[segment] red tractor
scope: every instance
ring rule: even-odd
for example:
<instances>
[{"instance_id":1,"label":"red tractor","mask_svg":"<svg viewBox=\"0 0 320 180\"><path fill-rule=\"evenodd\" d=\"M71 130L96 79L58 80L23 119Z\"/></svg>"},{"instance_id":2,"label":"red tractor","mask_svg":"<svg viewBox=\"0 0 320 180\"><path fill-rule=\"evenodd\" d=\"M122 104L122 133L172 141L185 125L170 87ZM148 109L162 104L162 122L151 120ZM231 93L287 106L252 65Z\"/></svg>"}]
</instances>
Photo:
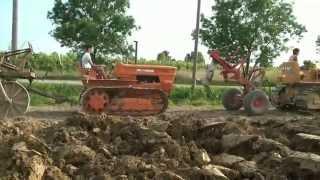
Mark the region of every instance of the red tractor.
<instances>
[{"instance_id":1,"label":"red tractor","mask_svg":"<svg viewBox=\"0 0 320 180\"><path fill-rule=\"evenodd\" d=\"M176 74L176 68L174 67L153 65L141 65L117 64L113 71L113 75L107 75L104 71L104 66L95 66L90 70L80 68L83 77L82 81L85 89L81 96L81 101L82 111L91 114L99 114L104 113L112 115L148 116L151 115L155 115L164 112L168 106L168 97L173 87Z\"/></svg>"},{"instance_id":2,"label":"red tractor","mask_svg":"<svg viewBox=\"0 0 320 180\"><path fill-rule=\"evenodd\" d=\"M225 109L231 111L239 110L242 106L248 114L253 115L259 115L263 113L268 110L269 106L269 99L267 95L263 91L256 88L255 83L258 79L259 80L263 79L265 72L263 69L255 67L249 68L249 72L245 74L245 68L246 70L245 64L246 62L244 57L236 64L232 64L220 56L220 52L218 50L214 50L210 52L210 56L214 62L218 64L222 67L221 74L225 81L237 83L239 85L243 87L242 90L235 88L230 89L226 91L223 95L222 99L222 103Z\"/></svg>"}]
</instances>

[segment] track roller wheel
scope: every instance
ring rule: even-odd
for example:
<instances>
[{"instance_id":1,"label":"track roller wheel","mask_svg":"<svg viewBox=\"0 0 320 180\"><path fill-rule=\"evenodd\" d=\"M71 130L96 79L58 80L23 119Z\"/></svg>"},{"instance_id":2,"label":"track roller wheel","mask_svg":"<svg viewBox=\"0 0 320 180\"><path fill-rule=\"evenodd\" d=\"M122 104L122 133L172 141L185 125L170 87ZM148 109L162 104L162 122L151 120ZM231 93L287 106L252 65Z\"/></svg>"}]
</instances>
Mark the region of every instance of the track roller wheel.
<instances>
[{"instance_id":1,"label":"track roller wheel","mask_svg":"<svg viewBox=\"0 0 320 180\"><path fill-rule=\"evenodd\" d=\"M242 94L240 90L235 88L234 88L227 90L223 95L222 99L222 103L225 109L229 111L234 111L239 110L242 106L243 105L242 100Z\"/></svg>"},{"instance_id":2,"label":"track roller wheel","mask_svg":"<svg viewBox=\"0 0 320 180\"><path fill-rule=\"evenodd\" d=\"M30 98L29 94L27 90L24 86L19 83L15 81L2 81L3 87L6 93L10 100L9 103L6 99L4 95L0 91L0 119L11 118L22 115L27 112L28 109L30 104Z\"/></svg>"},{"instance_id":3,"label":"track roller wheel","mask_svg":"<svg viewBox=\"0 0 320 180\"><path fill-rule=\"evenodd\" d=\"M244 98L244 107L246 112L250 115L261 115L265 113L268 109L270 104L267 96L263 91L259 90L254 90L246 95Z\"/></svg>"},{"instance_id":4,"label":"track roller wheel","mask_svg":"<svg viewBox=\"0 0 320 180\"><path fill-rule=\"evenodd\" d=\"M104 91L100 89L93 89L89 91L88 91L83 94L82 99L81 106L82 104L82 110L87 113L94 114L100 114L104 112L108 108L109 104L109 95Z\"/></svg>"}]
</instances>

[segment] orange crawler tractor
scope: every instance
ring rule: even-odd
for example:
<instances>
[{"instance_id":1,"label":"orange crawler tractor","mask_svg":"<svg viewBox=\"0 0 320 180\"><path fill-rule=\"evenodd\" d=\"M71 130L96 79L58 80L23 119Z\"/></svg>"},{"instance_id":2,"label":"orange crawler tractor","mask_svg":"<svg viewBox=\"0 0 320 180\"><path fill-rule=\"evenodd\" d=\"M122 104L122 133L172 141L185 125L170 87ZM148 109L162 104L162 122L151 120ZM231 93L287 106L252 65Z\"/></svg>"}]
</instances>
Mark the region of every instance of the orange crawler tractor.
<instances>
[{"instance_id":1,"label":"orange crawler tractor","mask_svg":"<svg viewBox=\"0 0 320 180\"><path fill-rule=\"evenodd\" d=\"M168 105L168 96L172 89L176 74L176 68L167 66L141 65L117 64L113 72L112 78L104 73L104 66L96 66L89 71L80 68L83 79L82 81L85 89L81 95L81 107L83 112L91 114L99 114L104 113L112 115L146 116L159 114L165 111Z\"/></svg>"}]
</instances>

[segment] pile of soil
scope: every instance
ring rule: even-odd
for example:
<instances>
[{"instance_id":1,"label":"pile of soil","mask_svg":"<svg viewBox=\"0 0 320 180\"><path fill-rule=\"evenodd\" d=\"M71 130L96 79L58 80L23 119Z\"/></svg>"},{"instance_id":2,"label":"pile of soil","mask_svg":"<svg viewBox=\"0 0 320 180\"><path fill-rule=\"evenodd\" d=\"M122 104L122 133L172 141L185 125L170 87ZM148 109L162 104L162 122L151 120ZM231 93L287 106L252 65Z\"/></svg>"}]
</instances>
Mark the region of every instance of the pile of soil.
<instances>
[{"instance_id":1,"label":"pile of soil","mask_svg":"<svg viewBox=\"0 0 320 180\"><path fill-rule=\"evenodd\" d=\"M268 116L250 117L224 112L212 112L208 115L204 112L180 111L182 112L172 112L153 117L142 118L102 116L98 117L75 114L61 121L35 120L31 118L18 118L14 120L0 121L0 179L18 179L39 180L46 179L53 180L84 179L101 180L115 179L119 180L134 179L178 180L189 179L223 180L234 179L270 180L303 179L311 180L320 178L320 120L317 115L309 116L303 116L287 114Z\"/></svg>"}]
</instances>

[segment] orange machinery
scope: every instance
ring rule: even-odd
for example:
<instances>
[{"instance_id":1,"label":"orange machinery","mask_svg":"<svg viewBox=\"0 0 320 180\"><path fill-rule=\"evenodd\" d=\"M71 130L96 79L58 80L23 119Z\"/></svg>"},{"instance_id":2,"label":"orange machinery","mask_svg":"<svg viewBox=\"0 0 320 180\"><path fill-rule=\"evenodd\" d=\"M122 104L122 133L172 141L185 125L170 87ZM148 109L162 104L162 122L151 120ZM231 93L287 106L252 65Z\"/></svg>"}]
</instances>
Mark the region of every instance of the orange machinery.
<instances>
[{"instance_id":1,"label":"orange machinery","mask_svg":"<svg viewBox=\"0 0 320 180\"><path fill-rule=\"evenodd\" d=\"M96 66L90 70L81 69L81 73L83 77L82 81L85 89L81 96L81 101L82 111L91 114L99 114L104 113L114 115L123 115L140 116L155 115L163 112L167 109L168 103L168 96L172 90L176 74L176 68L174 67L153 65L141 65L117 64L113 72L112 78L104 73L104 66Z\"/></svg>"}]
</instances>

